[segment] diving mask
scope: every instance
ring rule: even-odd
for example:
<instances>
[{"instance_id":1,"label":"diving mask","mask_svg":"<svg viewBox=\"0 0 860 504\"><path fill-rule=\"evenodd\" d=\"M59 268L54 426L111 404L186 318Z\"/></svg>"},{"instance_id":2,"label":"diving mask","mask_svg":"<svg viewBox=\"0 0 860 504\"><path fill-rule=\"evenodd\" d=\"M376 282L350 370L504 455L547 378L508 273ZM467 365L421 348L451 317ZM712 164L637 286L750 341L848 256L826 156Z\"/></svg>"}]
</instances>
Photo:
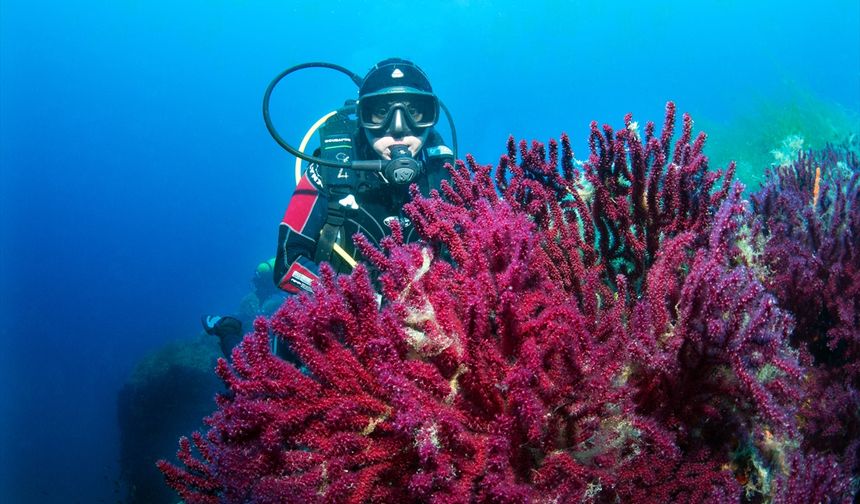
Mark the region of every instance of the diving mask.
<instances>
[{"instance_id":1,"label":"diving mask","mask_svg":"<svg viewBox=\"0 0 860 504\"><path fill-rule=\"evenodd\" d=\"M389 129L392 123L398 114L407 127L414 131L431 127L436 124L439 114L439 102L435 95L431 93L416 91L396 91L389 89L384 92L369 94L360 98L358 105L358 119L363 128L376 131Z\"/></svg>"}]
</instances>

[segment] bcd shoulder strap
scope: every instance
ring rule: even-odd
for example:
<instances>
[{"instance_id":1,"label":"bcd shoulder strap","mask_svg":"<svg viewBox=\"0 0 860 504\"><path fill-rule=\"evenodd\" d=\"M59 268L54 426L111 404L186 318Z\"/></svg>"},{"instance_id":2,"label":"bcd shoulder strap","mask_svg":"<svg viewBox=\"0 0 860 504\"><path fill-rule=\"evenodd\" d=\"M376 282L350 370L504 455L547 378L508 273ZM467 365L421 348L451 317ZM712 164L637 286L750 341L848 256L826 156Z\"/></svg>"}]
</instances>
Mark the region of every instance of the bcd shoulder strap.
<instances>
[{"instance_id":1,"label":"bcd shoulder strap","mask_svg":"<svg viewBox=\"0 0 860 504\"><path fill-rule=\"evenodd\" d=\"M346 209L341 203L342 199L352 194L357 183L356 174L347 168L323 166L316 167L328 197L328 205L326 219L318 240L314 260L318 263L323 261L331 262L333 248L341 235L346 216ZM335 115L328 119L320 129L320 158L345 163L350 161L354 154L353 138L357 128L357 122L349 116L355 111L355 101L348 101Z\"/></svg>"}]
</instances>

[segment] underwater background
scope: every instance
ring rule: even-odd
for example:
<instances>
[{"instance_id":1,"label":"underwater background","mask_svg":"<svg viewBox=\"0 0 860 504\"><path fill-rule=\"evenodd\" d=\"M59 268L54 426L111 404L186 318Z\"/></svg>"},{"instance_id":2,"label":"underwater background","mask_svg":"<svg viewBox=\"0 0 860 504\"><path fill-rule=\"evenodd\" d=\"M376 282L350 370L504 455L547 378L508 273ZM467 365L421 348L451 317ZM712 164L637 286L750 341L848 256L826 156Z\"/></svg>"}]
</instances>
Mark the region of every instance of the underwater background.
<instances>
[{"instance_id":1,"label":"underwater background","mask_svg":"<svg viewBox=\"0 0 860 504\"><path fill-rule=\"evenodd\" d=\"M118 396L140 361L172 342L199 338L202 313L231 313L246 293L256 264L274 255L279 220L294 186L293 159L273 142L261 120L261 97L269 80L286 67L309 61L333 62L362 75L377 61L393 56L411 59L425 70L456 121L460 157L471 152L481 163L496 163L509 136L544 141L568 132L577 157L586 156L589 121L621 125L625 113L660 123L668 99L693 116L696 131L705 130L713 168L738 160L739 178L753 189L786 137L801 137L810 148L860 132L860 3L850 0L817 1L813 6L781 1L631 2L411 2L296 1L276 7L273 2L0 1L0 335L0 499L4 502L118 502L129 495L121 480ZM287 78L274 94L272 113L282 135L296 145L314 120L356 94L353 84L336 72L314 69Z\"/></svg>"}]
</instances>

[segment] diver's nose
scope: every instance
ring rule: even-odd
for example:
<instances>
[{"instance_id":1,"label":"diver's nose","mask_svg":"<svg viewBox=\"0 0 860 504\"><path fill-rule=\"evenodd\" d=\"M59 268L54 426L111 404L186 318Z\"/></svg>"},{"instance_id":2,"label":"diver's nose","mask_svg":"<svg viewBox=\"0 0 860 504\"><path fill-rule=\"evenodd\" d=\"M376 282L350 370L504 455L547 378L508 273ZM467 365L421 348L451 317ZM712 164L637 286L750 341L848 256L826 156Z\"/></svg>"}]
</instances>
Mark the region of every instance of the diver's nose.
<instances>
[{"instance_id":1,"label":"diver's nose","mask_svg":"<svg viewBox=\"0 0 860 504\"><path fill-rule=\"evenodd\" d=\"M405 136L409 130L407 126L403 115L403 111L399 109L395 109L391 124L389 131L392 137L397 138L401 138Z\"/></svg>"}]
</instances>

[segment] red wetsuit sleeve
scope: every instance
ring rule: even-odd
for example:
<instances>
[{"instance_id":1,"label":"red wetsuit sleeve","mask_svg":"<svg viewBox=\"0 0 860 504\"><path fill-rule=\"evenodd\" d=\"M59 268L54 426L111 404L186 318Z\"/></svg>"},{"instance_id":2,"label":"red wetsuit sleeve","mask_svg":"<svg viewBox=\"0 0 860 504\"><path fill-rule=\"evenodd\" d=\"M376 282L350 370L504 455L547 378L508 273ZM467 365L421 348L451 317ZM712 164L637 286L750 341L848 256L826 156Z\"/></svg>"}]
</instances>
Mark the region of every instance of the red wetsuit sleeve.
<instances>
[{"instance_id":1,"label":"red wetsuit sleeve","mask_svg":"<svg viewBox=\"0 0 860 504\"><path fill-rule=\"evenodd\" d=\"M310 286L316 278L316 265L312 259L315 255L316 243L325 220L327 210L328 200L311 181L306 173L301 179L291 198L280 225L274 272L274 282L282 289L292 293L302 290L310 290Z\"/></svg>"},{"instance_id":2,"label":"red wetsuit sleeve","mask_svg":"<svg viewBox=\"0 0 860 504\"><path fill-rule=\"evenodd\" d=\"M309 223L314 224L312 217L315 211L319 212L319 207L322 203L319 192L305 174L301 178L299 183L295 190L284 215L282 222L290 227L293 231L304 234Z\"/></svg>"}]
</instances>

